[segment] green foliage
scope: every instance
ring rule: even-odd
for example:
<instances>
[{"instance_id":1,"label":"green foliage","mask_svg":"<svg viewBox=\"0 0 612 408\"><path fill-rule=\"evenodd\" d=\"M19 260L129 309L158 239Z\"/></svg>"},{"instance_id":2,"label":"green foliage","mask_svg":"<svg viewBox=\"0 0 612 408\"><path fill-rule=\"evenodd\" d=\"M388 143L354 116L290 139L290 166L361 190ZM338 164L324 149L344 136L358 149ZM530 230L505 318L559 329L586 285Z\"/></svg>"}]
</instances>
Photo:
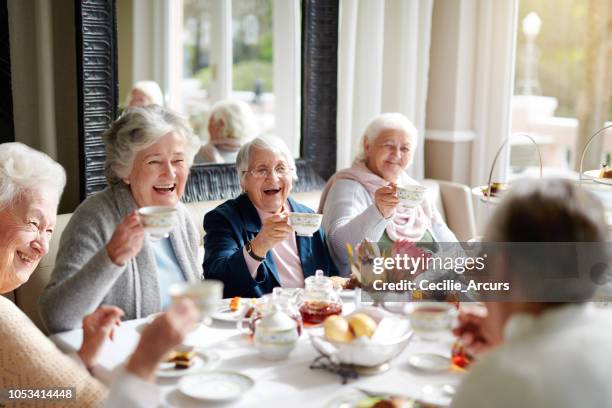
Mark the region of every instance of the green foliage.
<instances>
[{"instance_id":1,"label":"green foliage","mask_svg":"<svg viewBox=\"0 0 612 408\"><path fill-rule=\"evenodd\" d=\"M263 92L273 92L273 66L271 62L259 60L249 60L236 63L233 67L233 89L243 91L253 91L255 81L258 80L262 81L263 88ZM197 72L194 77L198 79L203 87L207 87L211 80L211 72L210 67L206 67Z\"/></svg>"},{"instance_id":2,"label":"green foliage","mask_svg":"<svg viewBox=\"0 0 612 408\"><path fill-rule=\"evenodd\" d=\"M525 37L522 31L522 21L529 12L536 12L542 20L541 30L535 41L538 51L538 77L542 95L557 97L559 104L556 112L557 116L575 117L577 100L583 85L583 79L585 67L585 49L586 21L587 6L585 0L520 0L518 21L516 67L516 75L517 83L523 76Z\"/></svg>"}]
</instances>

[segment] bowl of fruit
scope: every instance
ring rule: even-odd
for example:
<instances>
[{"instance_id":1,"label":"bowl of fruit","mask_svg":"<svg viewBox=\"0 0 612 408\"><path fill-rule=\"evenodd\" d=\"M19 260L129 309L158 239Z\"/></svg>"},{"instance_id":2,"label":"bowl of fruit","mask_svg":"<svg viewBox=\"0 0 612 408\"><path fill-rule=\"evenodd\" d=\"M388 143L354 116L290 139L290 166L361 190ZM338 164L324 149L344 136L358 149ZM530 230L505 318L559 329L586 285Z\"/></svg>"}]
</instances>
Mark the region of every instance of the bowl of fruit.
<instances>
[{"instance_id":1,"label":"bowl of fruit","mask_svg":"<svg viewBox=\"0 0 612 408\"><path fill-rule=\"evenodd\" d=\"M408 344L413 334L408 320L379 308L373 307L365 307L345 317L334 315L327 318L323 325L323 333L311 333L310 337L314 348L321 354L329 358L332 362L352 366L356 368L373 368L383 371L388 367L388 363L402 352Z\"/></svg>"}]
</instances>

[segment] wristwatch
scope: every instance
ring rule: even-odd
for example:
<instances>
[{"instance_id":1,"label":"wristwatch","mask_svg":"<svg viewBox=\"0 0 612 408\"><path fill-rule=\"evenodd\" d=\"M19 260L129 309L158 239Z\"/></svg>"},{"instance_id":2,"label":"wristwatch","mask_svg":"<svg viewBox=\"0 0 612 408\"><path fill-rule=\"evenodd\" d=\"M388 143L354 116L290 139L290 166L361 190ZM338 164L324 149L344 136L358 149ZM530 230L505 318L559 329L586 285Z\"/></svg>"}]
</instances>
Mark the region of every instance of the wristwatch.
<instances>
[{"instance_id":1,"label":"wristwatch","mask_svg":"<svg viewBox=\"0 0 612 408\"><path fill-rule=\"evenodd\" d=\"M260 262L264 261L265 257L261 257L254 253L253 249L252 248L251 242L247 242L247 243L245 246L245 248L248 254L255 260L259 262Z\"/></svg>"}]
</instances>

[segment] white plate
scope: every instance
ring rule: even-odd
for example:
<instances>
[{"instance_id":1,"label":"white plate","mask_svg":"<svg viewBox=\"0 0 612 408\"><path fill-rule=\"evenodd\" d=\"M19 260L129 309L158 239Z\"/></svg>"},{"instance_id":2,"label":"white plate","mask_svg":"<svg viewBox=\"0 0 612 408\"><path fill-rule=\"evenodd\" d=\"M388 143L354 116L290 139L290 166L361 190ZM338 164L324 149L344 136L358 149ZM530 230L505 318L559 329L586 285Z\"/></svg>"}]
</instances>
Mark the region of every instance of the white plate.
<instances>
[{"instance_id":1,"label":"white plate","mask_svg":"<svg viewBox=\"0 0 612 408\"><path fill-rule=\"evenodd\" d=\"M188 369L176 369L174 363L170 363L162 362L159 366L157 372L157 378L174 378L197 373L203 371L213 370L219 365L221 358L216 352L204 350L196 349L193 359L193 364Z\"/></svg>"},{"instance_id":2,"label":"white plate","mask_svg":"<svg viewBox=\"0 0 612 408\"><path fill-rule=\"evenodd\" d=\"M254 386L254 381L249 377L238 372L226 371L213 371L213 372L191 375L183 378L179 381L178 386L179 390L187 396L198 399L212 401L228 401L236 399L243 395L247 391Z\"/></svg>"},{"instance_id":3,"label":"white plate","mask_svg":"<svg viewBox=\"0 0 612 408\"><path fill-rule=\"evenodd\" d=\"M589 170L584 172L585 175L593 179L595 182L608 185L612 185L612 178L599 178L600 170Z\"/></svg>"},{"instance_id":4,"label":"white plate","mask_svg":"<svg viewBox=\"0 0 612 408\"><path fill-rule=\"evenodd\" d=\"M231 299L222 299L219 303L217 310L211 317L216 320L222 321L233 322L237 322L240 318L244 310L244 302L249 301L250 303L251 299L249 298L242 298L241 301L241 307L236 311L231 311L229 306Z\"/></svg>"},{"instance_id":5,"label":"white plate","mask_svg":"<svg viewBox=\"0 0 612 408\"><path fill-rule=\"evenodd\" d=\"M411 366L419 370L429 372L440 372L445 371L451 368L451 359L442 355L430 353L417 353L419 354L414 354L409 357L408 362Z\"/></svg>"}]
</instances>

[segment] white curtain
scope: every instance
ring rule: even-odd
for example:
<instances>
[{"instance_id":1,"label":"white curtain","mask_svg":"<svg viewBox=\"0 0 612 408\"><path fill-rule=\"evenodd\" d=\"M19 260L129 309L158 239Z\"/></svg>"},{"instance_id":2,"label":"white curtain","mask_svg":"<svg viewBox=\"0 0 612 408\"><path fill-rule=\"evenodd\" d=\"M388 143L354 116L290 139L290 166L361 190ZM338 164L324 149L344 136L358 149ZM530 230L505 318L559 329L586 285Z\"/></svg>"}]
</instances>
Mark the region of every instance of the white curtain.
<instances>
[{"instance_id":1,"label":"white curtain","mask_svg":"<svg viewBox=\"0 0 612 408\"><path fill-rule=\"evenodd\" d=\"M340 7L337 132L338 136L337 169L348 167L359 150L359 142L366 126L375 115L384 112L402 112L413 122L419 131L420 138L412 167L408 171L413 178L422 179L424 174L423 138L425 127L425 117L431 24L433 0L341 0Z\"/></svg>"}]
</instances>

